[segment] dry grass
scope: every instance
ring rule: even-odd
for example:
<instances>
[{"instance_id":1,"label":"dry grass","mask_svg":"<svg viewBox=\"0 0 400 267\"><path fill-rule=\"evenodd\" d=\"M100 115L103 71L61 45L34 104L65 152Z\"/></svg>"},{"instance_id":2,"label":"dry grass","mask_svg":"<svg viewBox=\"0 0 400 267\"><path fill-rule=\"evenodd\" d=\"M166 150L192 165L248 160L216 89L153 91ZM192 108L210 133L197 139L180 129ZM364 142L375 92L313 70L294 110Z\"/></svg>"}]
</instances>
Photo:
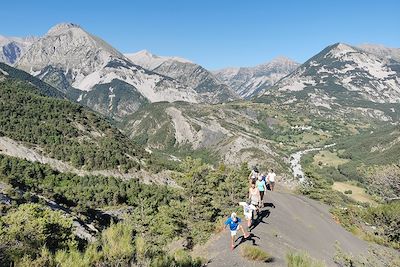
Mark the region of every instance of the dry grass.
<instances>
[{"instance_id":1,"label":"dry grass","mask_svg":"<svg viewBox=\"0 0 400 267\"><path fill-rule=\"evenodd\" d=\"M273 259L273 257L258 247L250 245L244 245L241 249L241 255L245 258L249 260L256 261L267 262L271 262Z\"/></svg>"},{"instance_id":2,"label":"dry grass","mask_svg":"<svg viewBox=\"0 0 400 267\"><path fill-rule=\"evenodd\" d=\"M299 252L293 253L295 252L290 252L286 254L287 266L290 267L325 267L326 265L321 261L316 260L312 258L305 252Z\"/></svg>"},{"instance_id":3,"label":"dry grass","mask_svg":"<svg viewBox=\"0 0 400 267\"><path fill-rule=\"evenodd\" d=\"M364 189L355 185L349 184L351 183L341 182L334 182L332 189L339 191L343 193L346 191L351 190L353 194L347 194L347 196L355 200L356 201L365 203L376 204L372 197L366 193Z\"/></svg>"},{"instance_id":4,"label":"dry grass","mask_svg":"<svg viewBox=\"0 0 400 267\"><path fill-rule=\"evenodd\" d=\"M322 151L318 151L320 152L314 156L314 164L318 166L319 164L319 162L321 162L323 166L334 167L336 168L337 167L342 164L346 163L350 160L346 159L342 159L337 156L337 153L333 153L329 151L323 150Z\"/></svg>"}]
</instances>

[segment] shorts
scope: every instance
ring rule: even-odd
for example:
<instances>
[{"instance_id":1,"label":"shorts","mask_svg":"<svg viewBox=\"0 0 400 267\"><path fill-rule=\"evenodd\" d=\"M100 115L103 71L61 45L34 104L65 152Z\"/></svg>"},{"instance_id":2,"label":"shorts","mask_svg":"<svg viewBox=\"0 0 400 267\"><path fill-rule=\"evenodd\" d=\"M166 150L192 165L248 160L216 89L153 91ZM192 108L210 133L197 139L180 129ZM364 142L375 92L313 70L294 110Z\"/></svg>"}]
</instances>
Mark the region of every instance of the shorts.
<instances>
[{"instance_id":1,"label":"shorts","mask_svg":"<svg viewBox=\"0 0 400 267\"><path fill-rule=\"evenodd\" d=\"M249 213L244 213L245 218L248 219L252 219L252 212L247 212Z\"/></svg>"},{"instance_id":2,"label":"shorts","mask_svg":"<svg viewBox=\"0 0 400 267\"><path fill-rule=\"evenodd\" d=\"M231 236L236 236L237 234L238 229L234 230L231 230Z\"/></svg>"}]
</instances>

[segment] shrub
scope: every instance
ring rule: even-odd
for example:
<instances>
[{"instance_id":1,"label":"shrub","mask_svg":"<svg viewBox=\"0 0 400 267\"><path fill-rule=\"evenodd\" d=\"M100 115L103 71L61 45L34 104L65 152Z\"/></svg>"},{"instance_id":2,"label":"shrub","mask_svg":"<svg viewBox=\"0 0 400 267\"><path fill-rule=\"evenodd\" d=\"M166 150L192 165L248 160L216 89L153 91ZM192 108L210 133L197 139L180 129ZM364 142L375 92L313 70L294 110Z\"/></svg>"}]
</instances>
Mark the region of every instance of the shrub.
<instances>
[{"instance_id":1,"label":"shrub","mask_svg":"<svg viewBox=\"0 0 400 267\"><path fill-rule=\"evenodd\" d=\"M111 263L115 263L118 262L119 264L128 262L132 259L134 251L133 241L132 236L132 226L125 223L116 223L118 224L113 224L108 228L102 232L102 246L105 258Z\"/></svg>"},{"instance_id":2,"label":"shrub","mask_svg":"<svg viewBox=\"0 0 400 267\"><path fill-rule=\"evenodd\" d=\"M202 266L206 263L203 259L199 258L197 258L193 259L187 251L183 250L177 250L173 256L169 255L161 255L153 259L150 265L152 267L168 267L172 266L179 267L198 267Z\"/></svg>"},{"instance_id":3,"label":"shrub","mask_svg":"<svg viewBox=\"0 0 400 267\"><path fill-rule=\"evenodd\" d=\"M53 252L59 249L63 249L74 243L74 236L72 230L72 220L65 218L61 212L57 211L53 211L39 204L22 204L17 209L11 211L5 216L0 219L0 241L7 245L5 249L8 256L13 260L21 259L23 255L31 256L40 253L40 249L44 246Z\"/></svg>"},{"instance_id":4,"label":"shrub","mask_svg":"<svg viewBox=\"0 0 400 267\"><path fill-rule=\"evenodd\" d=\"M249 245L244 245L241 250L241 255L245 258L254 261L271 262L273 259L273 257L258 247Z\"/></svg>"},{"instance_id":5,"label":"shrub","mask_svg":"<svg viewBox=\"0 0 400 267\"><path fill-rule=\"evenodd\" d=\"M376 233L386 238L389 242L393 242L393 246L396 248L400 248L400 228L398 227L400 224L400 202L392 202L392 203L381 205L377 207L370 207L363 212L363 217L368 223L376 226L381 231Z\"/></svg>"},{"instance_id":6,"label":"shrub","mask_svg":"<svg viewBox=\"0 0 400 267\"><path fill-rule=\"evenodd\" d=\"M345 189L344 194L352 194L352 190L346 190Z\"/></svg>"},{"instance_id":7,"label":"shrub","mask_svg":"<svg viewBox=\"0 0 400 267\"><path fill-rule=\"evenodd\" d=\"M55 260L57 264L57 266L64 267L74 266L75 267L83 267L90 266L90 259L85 258L83 254L78 251L78 250L73 249L68 251L64 250L60 250L56 252L55 256Z\"/></svg>"},{"instance_id":8,"label":"shrub","mask_svg":"<svg viewBox=\"0 0 400 267\"><path fill-rule=\"evenodd\" d=\"M51 266L55 266L53 256L50 252L46 247L42 247L39 256L35 258L37 259L32 259L30 255L26 255L23 257L18 261L14 264L18 267L39 267L46 266L50 267Z\"/></svg>"},{"instance_id":9,"label":"shrub","mask_svg":"<svg viewBox=\"0 0 400 267\"><path fill-rule=\"evenodd\" d=\"M326 265L321 261L319 261L310 257L308 253L304 252L289 252L286 254L287 266L290 267L323 267Z\"/></svg>"}]
</instances>

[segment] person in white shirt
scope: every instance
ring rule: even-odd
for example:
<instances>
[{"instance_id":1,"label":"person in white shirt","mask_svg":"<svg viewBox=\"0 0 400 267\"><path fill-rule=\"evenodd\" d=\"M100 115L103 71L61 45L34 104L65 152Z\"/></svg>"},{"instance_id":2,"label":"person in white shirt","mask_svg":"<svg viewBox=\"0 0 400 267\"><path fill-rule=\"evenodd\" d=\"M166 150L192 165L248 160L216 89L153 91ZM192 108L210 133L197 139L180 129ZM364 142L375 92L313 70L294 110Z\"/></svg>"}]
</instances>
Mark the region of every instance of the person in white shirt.
<instances>
[{"instance_id":1,"label":"person in white shirt","mask_svg":"<svg viewBox=\"0 0 400 267\"><path fill-rule=\"evenodd\" d=\"M248 177L250 182L255 181L256 181L257 178L259 173L258 168L255 166L254 166L250 174L249 173L249 177Z\"/></svg>"},{"instance_id":2,"label":"person in white shirt","mask_svg":"<svg viewBox=\"0 0 400 267\"><path fill-rule=\"evenodd\" d=\"M272 168L268 174L267 179L270 186L271 191L274 191L275 182L276 174L274 172Z\"/></svg>"},{"instance_id":3,"label":"person in white shirt","mask_svg":"<svg viewBox=\"0 0 400 267\"><path fill-rule=\"evenodd\" d=\"M253 212L257 209L253 204L245 202L239 202L239 205L243 206L245 219L247 220L247 225L248 229L250 228L252 224Z\"/></svg>"}]
</instances>

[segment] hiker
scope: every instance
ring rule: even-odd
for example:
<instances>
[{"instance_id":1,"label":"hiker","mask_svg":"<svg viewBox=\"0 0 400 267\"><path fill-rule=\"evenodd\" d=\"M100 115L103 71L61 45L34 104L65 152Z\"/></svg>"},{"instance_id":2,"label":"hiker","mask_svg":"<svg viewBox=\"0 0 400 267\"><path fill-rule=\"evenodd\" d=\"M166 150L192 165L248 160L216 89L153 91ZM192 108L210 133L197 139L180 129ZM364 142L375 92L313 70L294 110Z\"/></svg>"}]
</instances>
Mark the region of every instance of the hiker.
<instances>
[{"instance_id":1,"label":"hiker","mask_svg":"<svg viewBox=\"0 0 400 267\"><path fill-rule=\"evenodd\" d=\"M253 168L250 174L249 175L248 179L251 181L256 181L257 177L259 172L257 167L255 166L253 166Z\"/></svg>"},{"instance_id":2,"label":"hiker","mask_svg":"<svg viewBox=\"0 0 400 267\"><path fill-rule=\"evenodd\" d=\"M270 184L271 191L274 191L275 181L276 175L273 170L274 169L270 169L270 173L269 171L267 178L269 186Z\"/></svg>"},{"instance_id":3,"label":"hiker","mask_svg":"<svg viewBox=\"0 0 400 267\"><path fill-rule=\"evenodd\" d=\"M247 220L247 231L249 231L252 224L253 215L253 211L256 210L256 207L249 202L239 202L239 205L243 206L245 219Z\"/></svg>"},{"instance_id":4,"label":"hiker","mask_svg":"<svg viewBox=\"0 0 400 267\"><path fill-rule=\"evenodd\" d=\"M262 207L264 206L263 201L264 194L265 194L267 190L266 183L261 174L260 174L256 183L256 185L260 195L260 201L259 206Z\"/></svg>"},{"instance_id":5,"label":"hiker","mask_svg":"<svg viewBox=\"0 0 400 267\"><path fill-rule=\"evenodd\" d=\"M257 187L256 186L256 182L254 181L252 181L249 190L249 201L252 205L256 206L256 210L257 214L258 215L260 200L260 193Z\"/></svg>"},{"instance_id":6,"label":"hiker","mask_svg":"<svg viewBox=\"0 0 400 267\"><path fill-rule=\"evenodd\" d=\"M267 174L266 176L263 172L261 175L262 176L262 180L264 180L267 185Z\"/></svg>"},{"instance_id":7,"label":"hiker","mask_svg":"<svg viewBox=\"0 0 400 267\"><path fill-rule=\"evenodd\" d=\"M229 225L231 236L231 250L235 249L234 248L234 245L235 239L237 232L240 229L242 231L244 238L248 238L249 236L249 234L245 232L245 231L241 224L241 219L238 217L237 216L235 212L233 212L230 217L226 220L224 229Z\"/></svg>"}]
</instances>

